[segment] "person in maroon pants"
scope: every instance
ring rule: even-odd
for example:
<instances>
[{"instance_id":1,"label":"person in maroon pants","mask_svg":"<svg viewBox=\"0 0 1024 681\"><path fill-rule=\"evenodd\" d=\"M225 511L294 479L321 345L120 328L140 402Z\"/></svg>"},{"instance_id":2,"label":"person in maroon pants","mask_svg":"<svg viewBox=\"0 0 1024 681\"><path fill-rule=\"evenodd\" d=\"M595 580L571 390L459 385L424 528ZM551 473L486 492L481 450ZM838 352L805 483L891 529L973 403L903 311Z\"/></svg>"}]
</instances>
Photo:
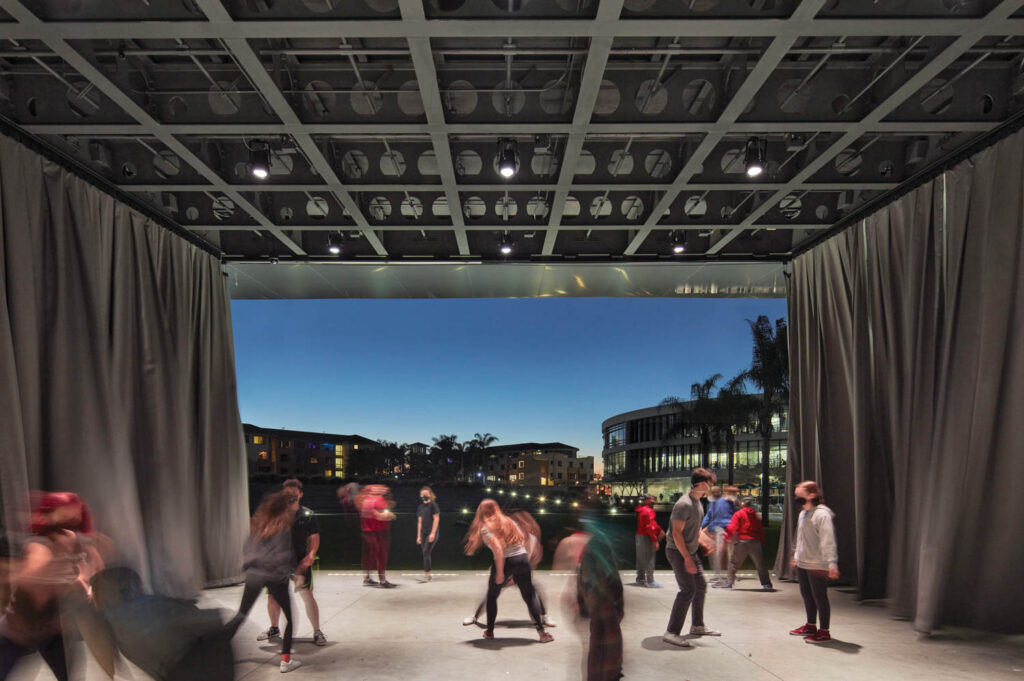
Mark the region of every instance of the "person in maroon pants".
<instances>
[{"instance_id":1,"label":"person in maroon pants","mask_svg":"<svg viewBox=\"0 0 1024 681\"><path fill-rule=\"evenodd\" d=\"M376 586L380 588L392 588L397 586L386 579L386 568L390 543L390 523L395 517L390 509L393 504L387 497L388 489L385 485L372 484L367 486L357 503L360 512L363 543L363 569L365 573L364 586ZM379 581L374 581L370 575L372 569L376 569Z\"/></svg>"}]
</instances>

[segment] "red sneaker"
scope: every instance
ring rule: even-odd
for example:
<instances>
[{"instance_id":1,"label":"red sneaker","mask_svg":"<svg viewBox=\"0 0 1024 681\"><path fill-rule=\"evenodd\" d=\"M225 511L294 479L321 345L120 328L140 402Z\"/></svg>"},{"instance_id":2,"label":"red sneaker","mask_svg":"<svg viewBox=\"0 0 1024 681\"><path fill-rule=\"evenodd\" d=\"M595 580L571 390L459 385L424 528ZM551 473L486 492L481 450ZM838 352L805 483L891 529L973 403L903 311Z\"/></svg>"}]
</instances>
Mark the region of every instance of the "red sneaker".
<instances>
[{"instance_id":1,"label":"red sneaker","mask_svg":"<svg viewBox=\"0 0 1024 681\"><path fill-rule=\"evenodd\" d=\"M816 625L810 624L806 624L798 628L790 631L790 635L799 636L808 636L816 634L818 630L817 629Z\"/></svg>"},{"instance_id":2,"label":"red sneaker","mask_svg":"<svg viewBox=\"0 0 1024 681\"><path fill-rule=\"evenodd\" d=\"M494 635L493 632L490 632L485 630L483 633L483 638L488 639L494 639Z\"/></svg>"},{"instance_id":3,"label":"red sneaker","mask_svg":"<svg viewBox=\"0 0 1024 681\"><path fill-rule=\"evenodd\" d=\"M818 630L817 632L805 638L805 643L811 643L826 642L831 640L829 630Z\"/></svg>"}]
</instances>

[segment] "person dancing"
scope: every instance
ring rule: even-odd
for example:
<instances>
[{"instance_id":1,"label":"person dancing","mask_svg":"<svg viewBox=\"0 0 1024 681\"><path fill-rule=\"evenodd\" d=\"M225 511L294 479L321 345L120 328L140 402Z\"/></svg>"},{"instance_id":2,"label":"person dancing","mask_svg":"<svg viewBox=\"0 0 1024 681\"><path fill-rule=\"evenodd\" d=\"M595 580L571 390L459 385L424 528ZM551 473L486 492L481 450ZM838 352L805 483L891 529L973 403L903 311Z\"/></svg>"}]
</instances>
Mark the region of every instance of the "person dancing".
<instances>
[{"instance_id":1,"label":"person dancing","mask_svg":"<svg viewBox=\"0 0 1024 681\"><path fill-rule=\"evenodd\" d=\"M494 559L489 578L486 606L487 623L484 638L494 639L494 626L497 614L497 599L507 576L514 579L539 634L539 642L544 643L552 641L553 637L545 631L536 598L524 533L514 521L503 513L494 499L484 499L480 503L466 538L465 555L474 555L485 543L491 551Z\"/></svg>"},{"instance_id":2,"label":"person dancing","mask_svg":"<svg viewBox=\"0 0 1024 681\"><path fill-rule=\"evenodd\" d=\"M291 535L294 512L298 499L289 488L264 498L252 518L250 525L250 533L243 550L243 568L245 572L245 584L238 613L226 626L233 635L245 619L259 595L261 589L265 587L280 608L286 620L282 644L280 670L284 674L301 666L301 662L290 655L293 635L293 622L288 582L296 567L296 560Z\"/></svg>"}]
</instances>

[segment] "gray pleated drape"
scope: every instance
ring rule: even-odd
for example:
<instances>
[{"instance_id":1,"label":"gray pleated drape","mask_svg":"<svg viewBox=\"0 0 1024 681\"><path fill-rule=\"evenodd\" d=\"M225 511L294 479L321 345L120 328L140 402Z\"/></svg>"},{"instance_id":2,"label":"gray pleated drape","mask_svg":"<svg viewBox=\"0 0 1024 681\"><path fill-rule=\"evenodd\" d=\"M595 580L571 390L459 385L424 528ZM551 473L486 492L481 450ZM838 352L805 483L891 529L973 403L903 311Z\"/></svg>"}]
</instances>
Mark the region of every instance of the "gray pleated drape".
<instances>
[{"instance_id":1,"label":"gray pleated drape","mask_svg":"<svg viewBox=\"0 0 1024 681\"><path fill-rule=\"evenodd\" d=\"M98 530L114 539L120 560L137 568L158 591L178 595L191 594L204 585L235 580L240 572L240 546L246 533L247 496L244 448L237 403L230 310L218 260L13 140L0 136L0 473L7 529L16 531L23 521L27 488L78 492L90 503Z\"/></svg>"},{"instance_id":2,"label":"gray pleated drape","mask_svg":"<svg viewBox=\"0 0 1024 681\"><path fill-rule=\"evenodd\" d=\"M1024 469L1024 132L1015 133L794 260L789 297L792 398L788 482L820 479L827 502L835 511L842 571L855 578L862 598L890 596L896 614L913 619L916 629L927 632L947 623L1024 633L1024 589L1019 589L1024 561L1024 518L1019 505ZM794 514L790 504L776 565L787 566L792 547Z\"/></svg>"}]
</instances>

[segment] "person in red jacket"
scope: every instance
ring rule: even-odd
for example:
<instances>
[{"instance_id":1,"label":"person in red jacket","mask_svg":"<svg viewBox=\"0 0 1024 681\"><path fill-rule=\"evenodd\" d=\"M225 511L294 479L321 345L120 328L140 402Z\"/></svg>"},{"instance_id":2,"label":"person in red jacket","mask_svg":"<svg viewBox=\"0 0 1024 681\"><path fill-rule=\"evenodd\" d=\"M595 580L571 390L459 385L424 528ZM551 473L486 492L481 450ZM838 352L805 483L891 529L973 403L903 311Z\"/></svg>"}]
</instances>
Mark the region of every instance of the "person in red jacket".
<instances>
[{"instance_id":1,"label":"person in red jacket","mask_svg":"<svg viewBox=\"0 0 1024 681\"><path fill-rule=\"evenodd\" d=\"M635 508L637 515L637 527L635 539L637 576L635 583L639 586L644 586L650 588L661 588L660 584L654 581L654 571L656 556L660 540L666 535L657 523L653 505L655 498L653 494L646 494L643 502Z\"/></svg>"},{"instance_id":2,"label":"person in red jacket","mask_svg":"<svg viewBox=\"0 0 1024 681\"><path fill-rule=\"evenodd\" d=\"M753 496L741 497L739 510L734 514L725 531L725 540L734 544L728 568L728 581L725 588L731 588L735 581L736 571L749 555L757 570L763 591L772 591L773 587L762 556L762 546L765 540L765 534L760 515L752 506Z\"/></svg>"}]
</instances>

